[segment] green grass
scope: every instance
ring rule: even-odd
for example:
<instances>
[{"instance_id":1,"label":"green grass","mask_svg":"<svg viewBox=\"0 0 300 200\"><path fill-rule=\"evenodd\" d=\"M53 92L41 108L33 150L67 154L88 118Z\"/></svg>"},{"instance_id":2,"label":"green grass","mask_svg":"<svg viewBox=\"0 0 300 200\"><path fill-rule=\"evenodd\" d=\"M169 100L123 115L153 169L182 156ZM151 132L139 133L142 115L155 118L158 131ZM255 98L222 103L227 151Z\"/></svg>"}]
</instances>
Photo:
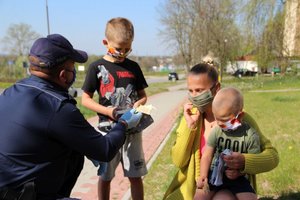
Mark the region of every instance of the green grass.
<instances>
[{"instance_id":1,"label":"green grass","mask_svg":"<svg viewBox=\"0 0 300 200\"><path fill-rule=\"evenodd\" d=\"M279 165L273 170L269 172L257 175L258 194L261 200L269 200L273 199L288 200L300 199L300 137L300 114L299 110L300 102L300 91L276 92L267 92L263 93L251 92L251 90L262 90L295 89L300 89L300 77L278 77L261 77L237 79L229 77L224 79L223 86L232 86L240 88L243 91L245 103L245 110L253 116L260 127L264 135L269 138L278 151L280 159ZM144 178L145 190L145 199L162 199L163 195L171 181L177 169L172 163L170 153L171 147L175 140L176 136L172 133L171 137L149 171L149 174Z\"/></svg>"},{"instance_id":2,"label":"green grass","mask_svg":"<svg viewBox=\"0 0 300 200\"><path fill-rule=\"evenodd\" d=\"M14 84L15 83L9 82L0 82L0 88L7 88Z\"/></svg>"},{"instance_id":3,"label":"green grass","mask_svg":"<svg viewBox=\"0 0 300 200\"><path fill-rule=\"evenodd\" d=\"M171 133L170 137L164 147L160 154L160 155L155 161L151 167L148 174L145 177L144 181L145 199L154 200L161 200L163 197L164 193L167 189L177 171L177 170L172 163L172 159L170 155L170 151L173 144L176 138L175 128L175 130Z\"/></svg>"},{"instance_id":4,"label":"green grass","mask_svg":"<svg viewBox=\"0 0 300 200\"><path fill-rule=\"evenodd\" d=\"M153 83L149 84L149 87L145 89L147 96L149 96L159 93L163 92L167 92L169 87L171 87L179 84L186 83L183 81L175 81L177 82L170 81L166 81L168 82Z\"/></svg>"},{"instance_id":5,"label":"green grass","mask_svg":"<svg viewBox=\"0 0 300 200\"><path fill-rule=\"evenodd\" d=\"M265 136L267 136L278 150L280 158L279 166L270 172L264 173L257 176L258 193L262 200L280 199L281 200L291 200L300 199L300 134L300 116L299 112L300 100L300 91L274 92L268 92L262 93L250 92L253 90L267 90L290 89L300 89L300 77L285 76L287 77L276 76L275 78L261 76L256 77L244 78L240 79L231 77L224 77L223 86L232 86L240 88L243 92L245 101L245 108L256 120ZM162 199L163 195L177 170L172 163L170 151L176 137L175 133L172 133L164 148L152 166L144 180L145 190L145 199L149 199L158 200ZM183 82L165 82L161 83L150 84L146 91L148 96L161 92L167 91L169 87ZM87 118L96 114L82 107L80 102L80 98L77 98L78 106ZM0 88L6 88L13 83L0 83ZM97 94L94 98L97 99Z\"/></svg>"},{"instance_id":6,"label":"green grass","mask_svg":"<svg viewBox=\"0 0 300 200\"><path fill-rule=\"evenodd\" d=\"M77 103L77 107L84 116L86 119L90 118L97 115L96 114L95 112L88 109L81 104L81 97L77 97L76 99ZM97 102L98 102L99 96L99 95L95 93L95 96L94 94L93 99Z\"/></svg>"},{"instance_id":7,"label":"green grass","mask_svg":"<svg viewBox=\"0 0 300 200\"><path fill-rule=\"evenodd\" d=\"M237 78L230 76L225 77L223 82L223 86L232 86L237 87L243 90L254 90L260 89L264 90L277 89L287 89L300 88L299 84L300 80L300 76L277 76L273 77L261 75L260 75L256 77L249 77Z\"/></svg>"},{"instance_id":8,"label":"green grass","mask_svg":"<svg viewBox=\"0 0 300 200\"><path fill-rule=\"evenodd\" d=\"M300 160L299 156L300 152L299 144L300 138L300 128L299 124L300 118L299 112L300 98L300 92L263 93L251 93L249 92L244 94L246 109L256 120L262 131L272 142L272 144L278 149L280 160L279 166L270 172L258 175L258 193L264 196L280 196L284 194L299 192L299 200L300 198L300 167L299 169Z\"/></svg>"}]
</instances>

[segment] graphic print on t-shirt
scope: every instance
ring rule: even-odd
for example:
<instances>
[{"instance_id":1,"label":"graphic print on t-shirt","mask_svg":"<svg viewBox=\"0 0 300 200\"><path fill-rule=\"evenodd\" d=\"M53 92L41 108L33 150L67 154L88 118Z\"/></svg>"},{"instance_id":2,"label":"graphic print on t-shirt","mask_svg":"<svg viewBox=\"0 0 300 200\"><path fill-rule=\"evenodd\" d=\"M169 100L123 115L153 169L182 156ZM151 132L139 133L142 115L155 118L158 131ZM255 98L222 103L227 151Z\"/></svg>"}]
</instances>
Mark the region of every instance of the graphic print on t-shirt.
<instances>
[{"instance_id":1,"label":"graphic print on t-shirt","mask_svg":"<svg viewBox=\"0 0 300 200\"><path fill-rule=\"evenodd\" d=\"M106 98L106 99L110 100L112 106L118 107L120 109L125 109L130 108L134 105L133 104L136 99L137 95L134 95L135 92L133 92L134 88L132 84L129 83L126 87L127 88L121 87L115 87L116 80L114 78L105 67L104 65L99 65L98 68L100 72L97 75L97 76L101 82L100 84L100 88L99 88L101 96ZM136 77L129 71L116 71L116 74L119 80L120 79L125 78L133 79Z\"/></svg>"},{"instance_id":2,"label":"graphic print on t-shirt","mask_svg":"<svg viewBox=\"0 0 300 200\"><path fill-rule=\"evenodd\" d=\"M115 88L114 84L115 82L113 76L108 72L104 66L105 65L99 65L98 68L100 72L97 74L98 80L99 78L102 82L102 84L100 84L100 93L102 96L103 97L105 96L108 100L113 92L114 92Z\"/></svg>"}]
</instances>

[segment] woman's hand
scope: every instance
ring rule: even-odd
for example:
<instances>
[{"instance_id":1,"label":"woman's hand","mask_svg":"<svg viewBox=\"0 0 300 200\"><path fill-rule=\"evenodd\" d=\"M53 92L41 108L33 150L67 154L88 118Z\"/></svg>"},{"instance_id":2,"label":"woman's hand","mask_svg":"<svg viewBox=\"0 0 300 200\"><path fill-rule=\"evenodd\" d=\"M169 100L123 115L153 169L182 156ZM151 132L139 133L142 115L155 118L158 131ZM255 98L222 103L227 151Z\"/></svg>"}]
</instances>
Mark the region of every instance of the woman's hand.
<instances>
[{"instance_id":1,"label":"woman's hand","mask_svg":"<svg viewBox=\"0 0 300 200\"><path fill-rule=\"evenodd\" d=\"M223 155L223 157L222 157L225 162L227 167L231 169L242 170L244 170L245 164L245 158L243 154L236 152L232 152L231 155Z\"/></svg>"},{"instance_id":2,"label":"woman's hand","mask_svg":"<svg viewBox=\"0 0 300 200\"><path fill-rule=\"evenodd\" d=\"M183 108L184 110L184 116L186 120L187 124L189 128L194 128L198 119L200 115L200 112L198 110L194 113L192 113L193 104L191 103L186 103Z\"/></svg>"}]
</instances>

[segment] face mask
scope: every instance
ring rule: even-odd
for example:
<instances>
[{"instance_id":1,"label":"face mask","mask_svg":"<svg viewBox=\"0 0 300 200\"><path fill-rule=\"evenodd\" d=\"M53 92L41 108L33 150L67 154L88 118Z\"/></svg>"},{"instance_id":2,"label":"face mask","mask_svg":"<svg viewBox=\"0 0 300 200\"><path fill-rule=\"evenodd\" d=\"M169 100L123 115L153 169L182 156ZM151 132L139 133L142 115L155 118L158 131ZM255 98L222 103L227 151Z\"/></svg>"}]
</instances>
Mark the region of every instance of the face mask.
<instances>
[{"instance_id":1,"label":"face mask","mask_svg":"<svg viewBox=\"0 0 300 200\"><path fill-rule=\"evenodd\" d=\"M65 70L73 73L73 77L71 81L70 82L66 82L67 85L68 83L69 87L72 86L76 79L76 72L77 74L75 67L73 71L69 70Z\"/></svg>"},{"instance_id":2,"label":"face mask","mask_svg":"<svg viewBox=\"0 0 300 200\"><path fill-rule=\"evenodd\" d=\"M188 97L190 101L191 101L194 106L198 108L198 109L202 114L205 110L207 105L212 102L212 101L214 97L211 92L211 90L207 90L203 92L196 96L192 97L189 92Z\"/></svg>"},{"instance_id":3,"label":"face mask","mask_svg":"<svg viewBox=\"0 0 300 200\"><path fill-rule=\"evenodd\" d=\"M132 49L131 49L128 51L124 53L122 53L118 51L114 48L110 47L109 49L108 47L107 55L108 55L118 60L121 60L125 58L131 53Z\"/></svg>"},{"instance_id":4,"label":"face mask","mask_svg":"<svg viewBox=\"0 0 300 200\"><path fill-rule=\"evenodd\" d=\"M241 122L239 121L238 117L240 114L240 112L237 116L232 119L231 119L224 123L220 125L219 125L223 131L231 131L235 130L239 127L241 126Z\"/></svg>"}]
</instances>

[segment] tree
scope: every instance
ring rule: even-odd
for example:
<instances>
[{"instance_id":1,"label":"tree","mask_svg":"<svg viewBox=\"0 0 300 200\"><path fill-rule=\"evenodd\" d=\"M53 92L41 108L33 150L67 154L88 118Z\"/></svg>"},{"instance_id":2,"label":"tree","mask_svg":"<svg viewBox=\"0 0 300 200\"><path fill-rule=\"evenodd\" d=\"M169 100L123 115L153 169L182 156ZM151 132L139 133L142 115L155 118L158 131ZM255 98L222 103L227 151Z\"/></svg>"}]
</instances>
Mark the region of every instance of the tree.
<instances>
[{"instance_id":1,"label":"tree","mask_svg":"<svg viewBox=\"0 0 300 200\"><path fill-rule=\"evenodd\" d=\"M268 67L275 65L280 67L285 70L287 63L287 57L283 55L286 54L287 48L285 48L283 44L284 34L284 7L285 1L271 0L267 1L263 0L247 0L243 6L242 5L241 11L244 15L245 27L250 27L248 29L247 36L253 40L248 40L250 43L244 45L252 48L252 52L255 52L255 56L259 66L260 66L262 72L267 72Z\"/></svg>"},{"instance_id":2,"label":"tree","mask_svg":"<svg viewBox=\"0 0 300 200\"><path fill-rule=\"evenodd\" d=\"M194 37L196 26L196 14L194 9L198 7L200 0L184 0L186 1L178 0L168 0L162 8L160 12L161 16L160 20L165 29L160 31L164 37L166 42L170 43L170 46L175 47L177 51L184 60L185 62L186 71L188 72L192 63L192 48L194 41L195 37Z\"/></svg>"},{"instance_id":3,"label":"tree","mask_svg":"<svg viewBox=\"0 0 300 200\"><path fill-rule=\"evenodd\" d=\"M23 56L28 54L33 41L37 39L40 35L34 31L32 29L30 25L23 23L19 23L21 24L12 24L8 29L6 35L2 40L2 41L5 45L6 50L12 55Z\"/></svg>"},{"instance_id":4,"label":"tree","mask_svg":"<svg viewBox=\"0 0 300 200\"><path fill-rule=\"evenodd\" d=\"M285 71L285 69L287 65L287 58L285 55L285 51L286 51L283 44L284 30L284 13L282 12L278 12L276 16L268 21L267 25L265 27L258 44L257 47L257 53L256 55L259 66L261 66L261 70L265 72L266 72L268 67L271 66L277 66L281 68L281 71Z\"/></svg>"},{"instance_id":5,"label":"tree","mask_svg":"<svg viewBox=\"0 0 300 200\"><path fill-rule=\"evenodd\" d=\"M193 64L201 62L203 57L209 52L213 52L215 56L219 58L222 68L225 64L227 59L235 52L241 52L236 50L232 52L231 48L239 48L240 45L235 45L240 41L239 36L240 36L239 31L235 22L236 11L235 6L237 1L229 0L188 0L184 1L180 0L170 0L165 3L161 12L161 22L164 28L161 33L165 39L172 47L176 47L178 56L178 54L184 59L186 67L186 71L189 71L189 67Z\"/></svg>"},{"instance_id":6,"label":"tree","mask_svg":"<svg viewBox=\"0 0 300 200\"><path fill-rule=\"evenodd\" d=\"M240 51L240 31L237 26L236 23L237 2L230 0L202 0L199 7L198 14L198 26L197 35L200 39L201 43L195 50L195 54L196 53L202 52L202 55L206 55L210 52L212 52L214 56L218 58L220 75L222 79L222 74L227 61L237 57ZM196 62L202 61L195 57Z\"/></svg>"}]
</instances>

